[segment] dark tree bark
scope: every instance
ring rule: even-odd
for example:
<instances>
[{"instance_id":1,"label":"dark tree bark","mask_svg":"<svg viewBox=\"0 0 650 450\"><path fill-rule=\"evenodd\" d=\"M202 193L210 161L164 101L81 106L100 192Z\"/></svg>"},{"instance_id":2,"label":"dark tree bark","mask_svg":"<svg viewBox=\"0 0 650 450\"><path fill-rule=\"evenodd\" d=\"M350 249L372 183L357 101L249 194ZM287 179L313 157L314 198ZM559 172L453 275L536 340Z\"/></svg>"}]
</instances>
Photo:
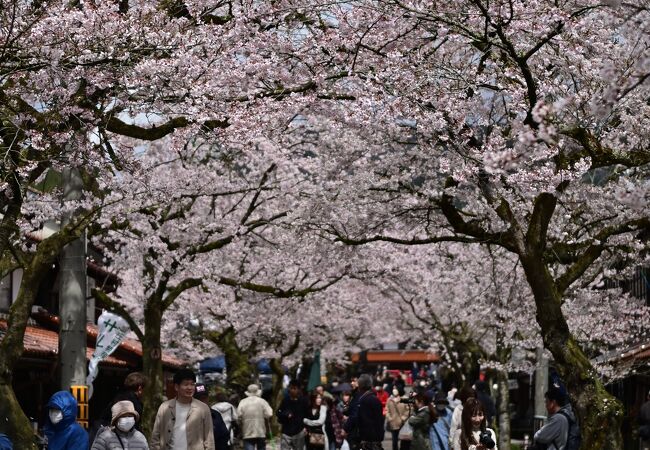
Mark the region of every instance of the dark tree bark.
<instances>
[{"instance_id":1,"label":"dark tree bark","mask_svg":"<svg viewBox=\"0 0 650 450\"><path fill-rule=\"evenodd\" d=\"M0 421L0 432L4 432L12 439L15 448L29 450L36 449L34 433L29 420L20 407L12 387L12 372L24 349L24 336L32 306L35 300L39 286L41 282L65 245L79 236L75 233L65 230L46 239L39 244L36 251L33 255L23 255L30 260L23 268L23 276L17 298L10 308L7 330L0 344L0 417L5 417L9 420Z\"/></svg>"}]
</instances>

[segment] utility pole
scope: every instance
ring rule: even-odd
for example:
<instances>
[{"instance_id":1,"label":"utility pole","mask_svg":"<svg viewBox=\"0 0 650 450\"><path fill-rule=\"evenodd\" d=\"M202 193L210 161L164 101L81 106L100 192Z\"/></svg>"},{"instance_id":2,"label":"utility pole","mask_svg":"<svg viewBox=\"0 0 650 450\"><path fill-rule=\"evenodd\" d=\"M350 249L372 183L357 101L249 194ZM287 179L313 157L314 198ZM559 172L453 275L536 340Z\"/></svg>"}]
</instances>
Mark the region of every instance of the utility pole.
<instances>
[{"instance_id":1,"label":"utility pole","mask_svg":"<svg viewBox=\"0 0 650 450\"><path fill-rule=\"evenodd\" d=\"M61 390L67 390L74 386L85 385L86 375L86 245L84 232L81 238L72 242L65 247L61 255L60 272L59 307L60 322L59 345L59 350L61 370ZM79 172L74 169L66 168L63 172L63 202L81 200L83 183ZM71 220L71 212L62 218L63 226Z\"/></svg>"},{"instance_id":2,"label":"utility pole","mask_svg":"<svg viewBox=\"0 0 650 450\"><path fill-rule=\"evenodd\" d=\"M537 366L535 372L535 386L534 409L534 431L539 430L544 424L547 418L547 413L544 396L548 389L548 360L544 355L544 347L537 347L536 354Z\"/></svg>"}]
</instances>

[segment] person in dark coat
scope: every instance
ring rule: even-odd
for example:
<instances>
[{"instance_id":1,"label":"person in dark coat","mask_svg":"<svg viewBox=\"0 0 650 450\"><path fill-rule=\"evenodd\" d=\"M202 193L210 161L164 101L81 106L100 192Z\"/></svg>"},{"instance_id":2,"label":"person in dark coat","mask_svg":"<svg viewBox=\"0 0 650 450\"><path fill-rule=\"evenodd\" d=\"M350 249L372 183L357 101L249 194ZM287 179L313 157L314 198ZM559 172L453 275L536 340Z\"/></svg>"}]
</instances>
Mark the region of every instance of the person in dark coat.
<instances>
[{"instance_id":1,"label":"person in dark coat","mask_svg":"<svg viewBox=\"0 0 650 450\"><path fill-rule=\"evenodd\" d=\"M76 400L69 391L59 391L52 395L46 406L48 414L44 428L44 432L48 442L48 450L80 450L87 449L89 445L88 434L76 421L78 405Z\"/></svg>"},{"instance_id":2,"label":"person in dark coat","mask_svg":"<svg viewBox=\"0 0 650 450\"><path fill-rule=\"evenodd\" d=\"M215 446L215 450L229 450L229 445L230 433L220 413L210 408L213 425L213 430ZM209 396L207 388L204 384L196 384L195 391L193 397L209 406L208 399Z\"/></svg>"},{"instance_id":3,"label":"person in dark coat","mask_svg":"<svg viewBox=\"0 0 650 450\"><path fill-rule=\"evenodd\" d=\"M307 418L309 406L307 400L302 395L299 383L296 379L289 382L288 391L288 395L284 397L283 401L277 411L278 422L281 424L281 430L282 434L281 441L281 450L303 450L305 446L305 436L303 419Z\"/></svg>"},{"instance_id":4,"label":"person in dark coat","mask_svg":"<svg viewBox=\"0 0 650 450\"><path fill-rule=\"evenodd\" d=\"M415 410L415 414L408 419L409 424L413 430L413 436L411 446L411 450L431 450L431 444L429 432L431 427L437 420L437 416L435 408L430 402L427 396L423 393L418 393L414 398Z\"/></svg>"},{"instance_id":5,"label":"person in dark coat","mask_svg":"<svg viewBox=\"0 0 650 450\"><path fill-rule=\"evenodd\" d=\"M384 420L381 403L372 390L372 376L365 374L358 379L359 392L357 397L352 402L350 409L350 415L345 424L344 429L348 436L358 434L358 447L362 450L382 450L382 443L384 436Z\"/></svg>"}]
</instances>

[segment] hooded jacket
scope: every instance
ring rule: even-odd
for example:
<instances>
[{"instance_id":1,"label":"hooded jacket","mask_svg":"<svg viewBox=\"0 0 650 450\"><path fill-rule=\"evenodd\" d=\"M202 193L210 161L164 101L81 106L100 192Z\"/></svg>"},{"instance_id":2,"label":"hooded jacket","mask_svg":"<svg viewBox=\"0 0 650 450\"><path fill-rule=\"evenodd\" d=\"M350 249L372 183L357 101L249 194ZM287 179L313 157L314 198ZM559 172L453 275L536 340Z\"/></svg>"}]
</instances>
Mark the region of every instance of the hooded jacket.
<instances>
[{"instance_id":1,"label":"hooded jacket","mask_svg":"<svg viewBox=\"0 0 650 450\"><path fill-rule=\"evenodd\" d=\"M9 438L5 434L1 433L0 434L0 450L13 450L13 447L11 442Z\"/></svg>"},{"instance_id":2,"label":"hooded jacket","mask_svg":"<svg viewBox=\"0 0 650 450\"><path fill-rule=\"evenodd\" d=\"M89 447L88 435L84 429L76 422L76 418L78 405L74 397L68 391L60 391L53 394L46 406L48 410L53 408L62 410L63 418L58 424L52 424L48 414L46 420L44 431L48 441L48 450L72 450L85 449Z\"/></svg>"}]
</instances>

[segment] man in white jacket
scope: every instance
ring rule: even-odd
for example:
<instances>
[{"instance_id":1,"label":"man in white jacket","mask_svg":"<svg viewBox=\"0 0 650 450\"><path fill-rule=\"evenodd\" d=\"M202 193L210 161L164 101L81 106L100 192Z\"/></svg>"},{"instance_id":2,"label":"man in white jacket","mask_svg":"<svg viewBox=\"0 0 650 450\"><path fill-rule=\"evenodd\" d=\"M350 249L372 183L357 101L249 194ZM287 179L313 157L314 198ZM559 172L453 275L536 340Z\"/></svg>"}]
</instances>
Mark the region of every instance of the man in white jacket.
<instances>
[{"instance_id":1,"label":"man in white jacket","mask_svg":"<svg viewBox=\"0 0 650 450\"><path fill-rule=\"evenodd\" d=\"M261 391L258 385L250 384L245 393L247 397L240 402L237 408L237 415L241 425L243 444L244 442L244 450L265 450L266 438L266 420L272 417L273 412L268 402L261 397Z\"/></svg>"}]
</instances>

